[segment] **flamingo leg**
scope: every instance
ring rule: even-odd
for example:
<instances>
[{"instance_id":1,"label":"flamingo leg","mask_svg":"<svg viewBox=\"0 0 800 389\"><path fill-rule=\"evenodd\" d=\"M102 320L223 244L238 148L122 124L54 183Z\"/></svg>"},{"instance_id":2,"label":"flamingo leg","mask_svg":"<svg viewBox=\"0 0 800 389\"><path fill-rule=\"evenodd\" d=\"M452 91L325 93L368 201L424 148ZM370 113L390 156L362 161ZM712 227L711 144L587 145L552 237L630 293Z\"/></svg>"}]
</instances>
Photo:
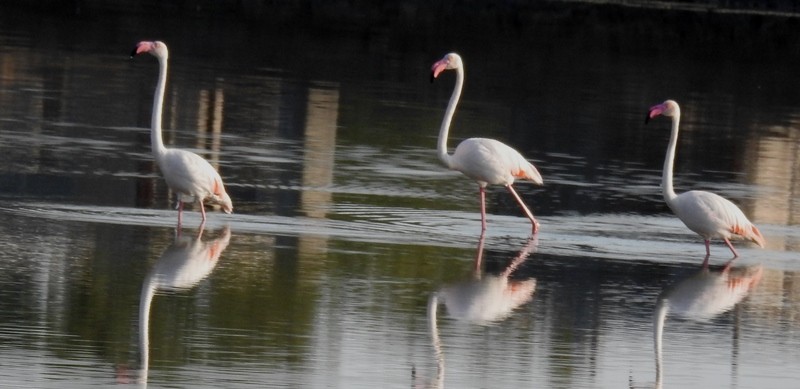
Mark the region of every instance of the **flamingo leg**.
<instances>
[{"instance_id":1,"label":"flamingo leg","mask_svg":"<svg viewBox=\"0 0 800 389\"><path fill-rule=\"evenodd\" d=\"M201 229L203 228L206 222L206 213L205 213L203 201L198 202L200 203L202 219L201 226L200 224Z\"/></svg>"},{"instance_id":2,"label":"flamingo leg","mask_svg":"<svg viewBox=\"0 0 800 389\"><path fill-rule=\"evenodd\" d=\"M180 228L182 223L182 215L183 203L180 199L178 202L178 228Z\"/></svg>"},{"instance_id":3,"label":"flamingo leg","mask_svg":"<svg viewBox=\"0 0 800 389\"><path fill-rule=\"evenodd\" d=\"M702 264L702 269L707 270L708 270L708 267L710 255L708 254L707 253Z\"/></svg>"},{"instance_id":4,"label":"flamingo leg","mask_svg":"<svg viewBox=\"0 0 800 389\"><path fill-rule=\"evenodd\" d=\"M486 215L485 204L485 187L481 186L479 186L480 205L481 217L482 235L487 229Z\"/></svg>"},{"instance_id":5,"label":"flamingo leg","mask_svg":"<svg viewBox=\"0 0 800 389\"><path fill-rule=\"evenodd\" d=\"M474 271L476 276L479 277L481 268L482 259L484 248L485 234L482 232L479 239L479 242L474 263Z\"/></svg>"},{"instance_id":6,"label":"flamingo leg","mask_svg":"<svg viewBox=\"0 0 800 389\"><path fill-rule=\"evenodd\" d=\"M706 251L706 257L710 256L710 241L711 240L707 239L705 240L704 240Z\"/></svg>"},{"instance_id":7,"label":"flamingo leg","mask_svg":"<svg viewBox=\"0 0 800 389\"><path fill-rule=\"evenodd\" d=\"M739 256L733 245L728 238L725 238L724 240L727 245L730 249L734 255L733 259L734 258L736 258Z\"/></svg>"},{"instance_id":8,"label":"flamingo leg","mask_svg":"<svg viewBox=\"0 0 800 389\"><path fill-rule=\"evenodd\" d=\"M531 222L532 224L532 234L536 234L539 228L539 224L536 220L531 212L510 184L505 186L514 197L517 201Z\"/></svg>"}]
</instances>

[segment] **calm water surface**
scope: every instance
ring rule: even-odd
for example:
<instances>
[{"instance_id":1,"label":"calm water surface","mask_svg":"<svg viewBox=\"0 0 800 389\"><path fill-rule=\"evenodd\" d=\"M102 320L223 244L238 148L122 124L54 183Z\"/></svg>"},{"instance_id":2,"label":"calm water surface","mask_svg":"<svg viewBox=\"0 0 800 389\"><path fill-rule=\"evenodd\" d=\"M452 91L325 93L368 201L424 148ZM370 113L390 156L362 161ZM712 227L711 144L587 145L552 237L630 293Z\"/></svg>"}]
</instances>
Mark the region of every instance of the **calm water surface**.
<instances>
[{"instance_id":1,"label":"calm water surface","mask_svg":"<svg viewBox=\"0 0 800 389\"><path fill-rule=\"evenodd\" d=\"M800 202L798 106L794 76L800 53L770 42L781 40L756 28L728 53L730 35L711 28L697 41L675 27L599 20L582 24L562 13L548 14L518 33L416 35L384 29L328 33L267 29L247 23L140 18L79 19L5 13L0 31L0 205L0 387L251 387L334 388L687 387L792 388L800 383ZM481 240L476 184L440 166L434 151L438 127L455 78L448 74L429 84L429 65L454 48L464 56L468 78L449 144L470 136L490 136L508 142L537 164L546 180L543 188L521 183L516 187L542 221L542 233L529 240L529 223L501 187L489 191L489 232ZM761 229L769 244L762 250L740 242L741 257L726 268L729 252L719 241L712 246L711 269L702 270L703 244L667 210L659 192L661 165L668 138L668 120L642 125L647 108L668 98L683 104L683 120L676 167L677 189L709 189L734 200ZM219 168L235 204L235 214L212 213L204 231L198 231L199 213L189 211L179 232L171 195L150 156L149 121L158 63L149 56L127 59L134 42L153 38L165 40L172 50L164 120L165 143L199 152Z\"/></svg>"}]
</instances>

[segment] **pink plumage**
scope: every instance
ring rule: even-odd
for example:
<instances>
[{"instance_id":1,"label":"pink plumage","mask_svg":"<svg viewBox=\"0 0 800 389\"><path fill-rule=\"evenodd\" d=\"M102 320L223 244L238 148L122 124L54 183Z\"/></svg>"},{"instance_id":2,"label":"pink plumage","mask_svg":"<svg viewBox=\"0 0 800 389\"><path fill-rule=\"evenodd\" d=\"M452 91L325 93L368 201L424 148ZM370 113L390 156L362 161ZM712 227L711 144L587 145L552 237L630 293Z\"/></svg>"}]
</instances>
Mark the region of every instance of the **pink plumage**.
<instances>
[{"instance_id":1,"label":"pink plumage","mask_svg":"<svg viewBox=\"0 0 800 389\"><path fill-rule=\"evenodd\" d=\"M450 125L462 90L464 79L464 67L461 57L455 53L450 53L432 65L431 81L445 70L456 70L457 80L446 111L440 130L437 150L439 157L448 168L459 171L479 184L482 230L486 231L485 189L486 185L504 185L514 197L532 224L532 233L537 233L539 225L531 212L516 192L512 185L516 179L528 180L540 185L543 183L542 177L536 168L514 149L503 143L493 139L481 138L470 138L463 141L459 144L452 155L447 153L447 141Z\"/></svg>"},{"instance_id":2,"label":"pink plumage","mask_svg":"<svg viewBox=\"0 0 800 389\"><path fill-rule=\"evenodd\" d=\"M130 56L145 53L149 53L158 59L160 67L158 83L155 91L151 127L151 136L152 152L162 174L171 190L177 193L178 201L178 224L180 228L182 211L184 202L199 203L201 208L202 224L207 220L203 202L220 205L225 213L231 213L233 209L232 202L226 191L221 177L211 164L197 154L184 150L166 148L163 143L161 132L161 120L167 72L168 54L167 46L163 42L157 41L143 41L136 45Z\"/></svg>"},{"instance_id":3,"label":"pink plumage","mask_svg":"<svg viewBox=\"0 0 800 389\"><path fill-rule=\"evenodd\" d=\"M664 199L669 207L688 228L704 238L706 247L706 256L710 255L710 238L722 238L735 256L739 256L729 239L743 239L752 241L761 247L765 246L765 240L757 227L753 225L739 208L728 200L716 194L704 191L690 191L678 195L674 192L672 180L674 159L679 129L680 109L677 103L672 100L668 100L663 103L651 107L646 118L646 123L651 119L661 115L672 118L672 130L662 174L662 187Z\"/></svg>"}]
</instances>

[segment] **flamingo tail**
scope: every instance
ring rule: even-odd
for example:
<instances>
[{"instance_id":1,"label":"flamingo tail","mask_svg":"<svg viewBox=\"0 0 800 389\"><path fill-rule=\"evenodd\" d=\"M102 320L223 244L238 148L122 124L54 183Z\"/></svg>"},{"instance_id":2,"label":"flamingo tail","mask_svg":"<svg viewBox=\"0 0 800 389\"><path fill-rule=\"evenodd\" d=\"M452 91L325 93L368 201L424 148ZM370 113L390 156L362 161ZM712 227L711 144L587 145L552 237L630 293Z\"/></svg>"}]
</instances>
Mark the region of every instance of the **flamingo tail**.
<instances>
[{"instance_id":1,"label":"flamingo tail","mask_svg":"<svg viewBox=\"0 0 800 389\"><path fill-rule=\"evenodd\" d=\"M745 235L746 238L752 241L758 245L763 248L764 247L766 242L764 238L757 227L753 225L751 225L747 235Z\"/></svg>"},{"instance_id":2,"label":"flamingo tail","mask_svg":"<svg viewBox=\"0 0 800 389\"><path fill-rule=\"evenodd\" d=\"M755 225L749 224L744 226L738 225L734 226L731 230L733 233L742 237L755 243L759 246L763 248L766 242L763 236Z\"/></svg>"},{"instance_id":3,"label":"flamingo tail","mask_svg":"<svg viewBox=\"0 0 800 389\"><path fill-rule=\"evenodd\" d=\"M230 214L233 210L232 200L231 199L225 190L224 186L221 179L217 178L214 182L213 191L213 195L211 201L221 206L224 212Z\"/></svg>"},{"instance_id":4,"label":"flamingo tail","mask_svg":"<svg viewBox=\"0 0 800 389\"><path fill-rule=\"evenodd\" d=\"M519 168L520 169L513 174L515 177L531 181L539 185L543 185L543 180L541 175L534 165L526 161L520 164Z\"/></svg>"}]
</instances>

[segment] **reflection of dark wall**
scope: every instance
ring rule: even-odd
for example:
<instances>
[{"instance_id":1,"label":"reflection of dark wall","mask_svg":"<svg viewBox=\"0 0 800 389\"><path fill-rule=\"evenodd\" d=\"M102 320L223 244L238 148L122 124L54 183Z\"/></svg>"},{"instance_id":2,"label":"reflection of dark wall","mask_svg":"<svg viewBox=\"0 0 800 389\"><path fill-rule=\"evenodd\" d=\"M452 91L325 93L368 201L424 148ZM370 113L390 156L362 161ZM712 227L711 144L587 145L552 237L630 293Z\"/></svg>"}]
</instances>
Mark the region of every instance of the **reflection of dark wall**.
<instances>
[{"instance_id":1,"label":"reflection of dark wall","mask_svg":"<svg viewBox=\"0 0 800 389\"><path fill-rule=\"evenodd\" d=\"M291 82L282 84L282 92L280 96L279 109L278 135L283 138L295 140L302 140L306 129L308 97L308 85ZM300 207L300 190L283 190L275 193L275 214L282 216L293 216ZM302 169L281 169L279 175L280 184L297 186L301 184L302 178Z\"/></svg>"}]
</instances>

